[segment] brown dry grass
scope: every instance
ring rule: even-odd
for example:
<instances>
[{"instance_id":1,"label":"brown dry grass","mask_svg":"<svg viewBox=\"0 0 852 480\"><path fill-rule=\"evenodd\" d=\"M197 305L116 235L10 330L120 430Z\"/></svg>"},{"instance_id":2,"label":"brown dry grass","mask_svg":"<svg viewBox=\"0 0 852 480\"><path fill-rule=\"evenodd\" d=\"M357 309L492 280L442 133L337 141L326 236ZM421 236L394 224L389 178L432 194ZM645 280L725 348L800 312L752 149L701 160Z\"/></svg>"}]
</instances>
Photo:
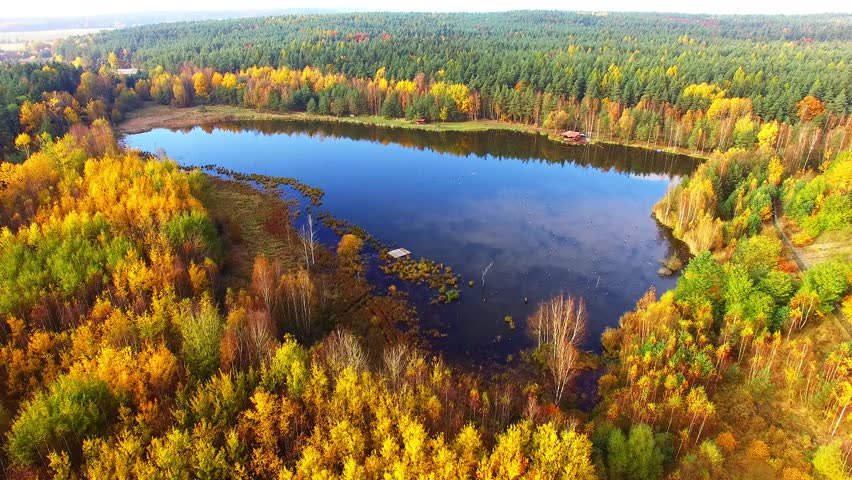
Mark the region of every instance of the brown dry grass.
<instances>
[{"instance_id":1,"label":"brown dry grass","mask_svg":"<svg viewBox=\"0 0 852 480\"><path fill-rule=\"evenodd\" d=\"M286 269L295 269L302 254L296 246L299 241L295 232L289 224L273 228L268 219L281 210L288 208L286 204L274 194L263 192L250 185L237 181L225 180L210 176L204 202L214 220L221 226L223 239L228 253L224 267L225 279L228 286L238 288L247 286L250 282L254 260L259 254L281 262ZM289 242L286 235L290 235Z\"/></svg>"},{"instance_id":2,"label":"brown dry grass","mask_svg":"<svg viewBox=\"0 0 852 480\"><path fill-rule=\"evenodd\" d=\"M129 113L126 119L117 126L118 133L127 135L146 132L156 128L167 128L172 129L191 128L202 124L227 121L277 119L284 118L279 114L260 112L242 108L218 105L201 107L179 108L156 104L149 104L144 107Z\"/></svg>"}]
</instances>

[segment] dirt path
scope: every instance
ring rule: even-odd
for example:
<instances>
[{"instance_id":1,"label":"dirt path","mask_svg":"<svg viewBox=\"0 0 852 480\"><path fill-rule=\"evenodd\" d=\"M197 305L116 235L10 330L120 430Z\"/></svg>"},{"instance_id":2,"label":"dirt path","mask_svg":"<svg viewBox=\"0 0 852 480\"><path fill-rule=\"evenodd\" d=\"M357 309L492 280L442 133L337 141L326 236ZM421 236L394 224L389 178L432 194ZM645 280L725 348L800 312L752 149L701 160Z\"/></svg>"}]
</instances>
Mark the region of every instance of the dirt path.
<instances>
[{"instance_id":1,"label":"dirt path","mask_svg":"<svg viewBox=\"0 0 852 480\"><path fill-rule=\"evenodd\" d=\"M779 220L777 213L778 208L776 200L773 204L773 224L775 229L782 241L785 250L795 262L802 273L814 265L833 259L852 260L852 248L847 241L835 241L830 238L805 247L798 247L794 245L786 233L790 228L789 222L784 216ZM830 316L841 331L845 332L847 339L852 339L852 323L838 307Z\"/></svg>"}]
</instances>

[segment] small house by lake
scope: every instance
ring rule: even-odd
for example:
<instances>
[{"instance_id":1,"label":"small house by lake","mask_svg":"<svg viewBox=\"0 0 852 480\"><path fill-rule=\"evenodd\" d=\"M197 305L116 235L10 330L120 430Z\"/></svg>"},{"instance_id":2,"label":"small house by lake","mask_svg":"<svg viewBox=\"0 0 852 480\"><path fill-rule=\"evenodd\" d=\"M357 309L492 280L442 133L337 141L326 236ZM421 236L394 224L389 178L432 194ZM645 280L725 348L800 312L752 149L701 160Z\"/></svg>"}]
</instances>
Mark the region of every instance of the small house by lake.
<instances>
[{"instance_id":1,"label":"small house by lake","mask_svg":"<svg viewBox=\"0 0 852 480\"><path fill-rule=\"evenodd\" d=\"M569 130L561 133L561 138L564 142L569 143L584 143L588 141L587 135L576 131Z\"/></svg>"}]
</instances>

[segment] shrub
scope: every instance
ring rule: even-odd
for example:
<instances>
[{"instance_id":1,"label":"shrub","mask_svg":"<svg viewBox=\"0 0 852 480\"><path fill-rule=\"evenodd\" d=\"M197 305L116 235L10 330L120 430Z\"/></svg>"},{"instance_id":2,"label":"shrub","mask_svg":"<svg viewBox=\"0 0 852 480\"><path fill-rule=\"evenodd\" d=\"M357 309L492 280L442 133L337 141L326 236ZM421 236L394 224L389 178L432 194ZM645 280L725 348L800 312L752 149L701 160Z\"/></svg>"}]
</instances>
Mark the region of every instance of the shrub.
<instances>
[{"instance_id":1,"label":"shrub","mask_svg":"<svg viewBox=\"0 0 852 480\"><path fill-rule=\"evenodd\" d=\"M796 246L801 247L807 246L812 244L814 240L812 236L806 232L802 231L793 235L791 239L792 243Z\"/></svg>"},{"instance_id":2,"label":"shrub","mask_svg":"<svg viewBox=\"0 0 852 480\"><path fill-rule=\"evenodd\" d=\"M363 247L363 240L352 234L344 234L342 237L338 245L337 250L338 255L345 258L353 258L357 256Z\"/></svg>"},{"instance_id":3,"label":"shrub","mask_svg":"<svg viewBox=\"0 0 852 480\"><path fill-rule=\"evenodd\" d=\"M222 247L216 229L211 220L204 212L193 211L180 214L171 219L163 225L163 230L170 243L176 250L184 252L188 257L200 261L207 257L218 262L222 257Z\"/></svg>"},{"instance_id":4,"label":"shrub","mask_svg":"<svg viewBox=\"0 0 852 480\"><path fill-rule=\"evenodd\" d=\"M451 290L447 290L446 294L448 303L459 300L459 294L458 290L454 289L449 289Z\"/></svg>"}]
</instances>

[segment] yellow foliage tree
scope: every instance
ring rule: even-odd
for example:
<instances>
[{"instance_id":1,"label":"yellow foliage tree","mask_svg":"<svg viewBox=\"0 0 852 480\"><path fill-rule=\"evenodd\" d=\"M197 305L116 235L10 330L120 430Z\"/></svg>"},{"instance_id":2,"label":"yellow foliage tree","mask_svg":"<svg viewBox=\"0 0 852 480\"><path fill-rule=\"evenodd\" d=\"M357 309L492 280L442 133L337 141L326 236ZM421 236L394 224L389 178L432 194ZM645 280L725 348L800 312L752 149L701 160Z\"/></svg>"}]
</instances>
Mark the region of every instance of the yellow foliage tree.
<instances>
[{"instance_id":1,"label":"yellow foliage tree","mask_svg":"<svg viewBox=\"0 0 852 480\"><path fill-rule=\"evenodd\" d=\"M32 139L30 135L25 132L18 135L15 139L15 148L23 152L28 158L30 155L30 148L32 144Z\"/></svg>"},{"instance_id":2,"label":"yellow foliage tree","mask_svg":"<svg viewBox=\"0 0 852 480\"><path fill-rule=\"evenodd\" d=\"M344 234L338 245L337 250L338 255L344 258L350 259L358 255L363 246L363 241L358 237L352 234Z\"/></svg>"},{"instance_id":3,"label":"yellow foliage tree","mask_svg":"<svg viewBox=\"0 0 852 480\"><path fill-rule=\"evenodd\" d=\"M773 121L764 124L761 128L758 134L758 144L761 149L771 149L775 148L778 136L779 127L777 122Z\"/></svg>"},{"instance_id":4,"label":"yellow foliage tree","mask_svg":"<svg viewBox=\"0 0 852 480\"><path fill-rule=\"evenodd\" d=\"M194 86L195 95L202 98L206 98L209 96L210 86L207 77L201 72L197 72L192 76L193 88Z\"/></svg>"},{"instance_id":5,"label":"yellow foliage tree","mask_svg":"<svg viewBox=\"0 0 852 480\"><path fill-rule=\"evenodd\" d=\"M221 82L221 86L228 89L232 89L236 87L238 82L237 76L235 74L228 72L223 77Z\"/></svg>"}]
</instances>

